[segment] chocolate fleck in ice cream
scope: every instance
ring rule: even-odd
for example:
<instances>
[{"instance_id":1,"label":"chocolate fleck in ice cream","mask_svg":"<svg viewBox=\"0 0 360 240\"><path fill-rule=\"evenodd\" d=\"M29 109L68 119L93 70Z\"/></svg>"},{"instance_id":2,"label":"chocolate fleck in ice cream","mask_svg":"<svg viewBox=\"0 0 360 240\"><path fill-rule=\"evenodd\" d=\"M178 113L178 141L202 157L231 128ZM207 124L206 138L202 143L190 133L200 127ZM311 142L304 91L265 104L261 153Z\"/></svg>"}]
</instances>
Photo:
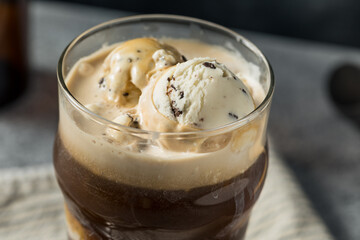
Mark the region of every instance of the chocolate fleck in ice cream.
<instances>
[{"instance_id":1,"label":"chocolate fleck in ice cream","mask_svg":"<svg viewBox=\"0 0 360 240\"><path fill-rule=\"evenodd\" d=\"M259 66L245 59L240 52L191 38L141 37L107 45L76 61L66 75L64 85L69 94L60 92L60 122L54 150L54 161L57 178L65 199L65 209L70 239L123 239L156 240L171 239L188 240L217 239L222 240L243 239L251 209L258 198L264 182L268 160L266 138L266 126L268 111L257 111L265 98L266 92L261 81L264 74Z\"/></svg>"},{"instance_id":2,"label":"chocolate fleck in ice cream","mask_svg":"<svg viewBox=\"0 0 360 240\"><path fill-rule=\"evenodd\" d=\"M187 128L192 129L209 129L222 126L243 117L253 111L255 107L254 102L250 94L248 89L242 81L224 65L219 63L215 59L207 58L195 58L165 69L160 72L153 75L150 80L150 86L146 88L140 98L138 109L142 118L143 129L158 131L183 131ZM151 121L153 115L162 115L158 117L159 121ZM168 125L168 129L163 128Z\"/></svg>"}]
</instances>

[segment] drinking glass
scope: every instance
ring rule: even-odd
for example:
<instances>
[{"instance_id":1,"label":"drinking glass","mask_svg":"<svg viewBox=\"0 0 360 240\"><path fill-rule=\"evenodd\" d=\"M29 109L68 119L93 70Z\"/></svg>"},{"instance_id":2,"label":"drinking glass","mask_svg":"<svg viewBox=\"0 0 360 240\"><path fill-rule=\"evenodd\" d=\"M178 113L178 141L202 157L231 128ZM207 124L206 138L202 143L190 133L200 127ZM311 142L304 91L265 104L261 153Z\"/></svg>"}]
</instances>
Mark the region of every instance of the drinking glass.
<instances>
[{"instance_id":1,"label":"drinking glass","mask_svg":"<svg viewBox=\"0 0 360 240\"><path fill-rule=\"evenodd\" d=\"M95 239L162 240L168 239L181 240L192 240L212 239L223 240L243 240L251 211L263 187L268 165L267 124L274 87L274 80L271 68L267 60L255 45L239 34L221 26L205 21L188 17L168 15L140 15L113 20L91 28L73 40L66 48L60 58L57 71L59 95L59 125L54 147L54 163L57 180L64 196L66 219L69 239ZM89 110L77 99L73 96L66 83L67 75L78 60L91 54L105 45L109 45L131 39L150 36L157 38L194 39L208 44L219 45L230 51L240 53L245 59L258 67L260 71L259 85L264 94L263 99L251 113L236 121L217 128L190 132L155 132L123 126L104 118ZM114 133L118 138L114 140Z\"/></svg>"}]
</instances>

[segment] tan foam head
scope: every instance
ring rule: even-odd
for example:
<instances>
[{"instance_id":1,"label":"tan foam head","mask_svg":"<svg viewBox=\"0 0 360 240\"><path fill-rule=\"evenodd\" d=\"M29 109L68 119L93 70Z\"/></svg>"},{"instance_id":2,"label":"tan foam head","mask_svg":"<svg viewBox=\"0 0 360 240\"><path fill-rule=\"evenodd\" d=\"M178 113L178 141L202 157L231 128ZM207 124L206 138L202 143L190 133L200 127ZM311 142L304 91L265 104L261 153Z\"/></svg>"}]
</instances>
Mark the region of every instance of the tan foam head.
<instances>
[{"instance_id":1,"label":"tan foam head","mask_svg":"<svg viewBox=\"0 0 360 240\"><path fill-rule=\"evenodd\" d=\"M217 134L181 138L160 136L161 134L146 134L132 133L118 127L107 124L103 125L99 123L65 103L61 103L59 132L66 148L75 159L94 173L115 181L131 185L159 189L187 189L214 184L227 180L245 171L264 150L265 138L265 128L267 113L234 131ZM165 56L162 51L158 52L156 45L151 39L138 39L130 44L125 48L120 48L121 44L105 49L107 54L103 54L101 50L79 61L67 76L66 83L73 95L82 103L104 117L129 127L137 116L140 120L140 128L151 124L157 127L150 129L160 132L176 131L181 132L199 130L190 126L182 125L159 114L152 101L152 86L140 79L135 81L129 74L127 80L144 94L150 94L138 107L115 107L99 96L99 80L103 75L103 60L109 61L107 66L111 66L111 61L116 61L115 52L119 51L120 55L133 58L138 55L130 55L126 49L137 50L136 41L144 41L150 46L152 54L142 51L147 60L134 68L156 68L157 63L162 70L151 72L152 76L156 74L163 74L167 71L167 67L160 63L161 55ZM170 40L170 42L190 59L206 55L228 66L234 66L231 71L246 77L248 87L253 96L257 96L255 103L261 102L265 96L264 92L259 84L250 84L258 81L259 73L253 74L256 68L239 56L228 51L223 48L191 40ZM84 63L90 65L86 68L91 70L91 74L79 74L79 66ZM114 52L113 58L107 56L109 52ZM133 62L129 66L135 67ZM170 60L165 57L165 62Z\"/></svg>"}]
</instances>

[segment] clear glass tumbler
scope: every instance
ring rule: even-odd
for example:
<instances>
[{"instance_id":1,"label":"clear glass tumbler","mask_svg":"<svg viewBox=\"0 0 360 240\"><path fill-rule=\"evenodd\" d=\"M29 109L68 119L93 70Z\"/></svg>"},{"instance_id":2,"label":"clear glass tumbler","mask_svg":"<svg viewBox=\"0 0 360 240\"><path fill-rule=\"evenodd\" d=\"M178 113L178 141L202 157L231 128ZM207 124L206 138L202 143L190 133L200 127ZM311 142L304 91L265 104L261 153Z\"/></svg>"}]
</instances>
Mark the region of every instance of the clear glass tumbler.
<instances>
[{"instance_id":1,"label":"clear glass tumbler","mask_svg":"<svg viewBox=\"0 0 360 240\"><path fill-rule=\"evenodd\" d=\"M119 19L104 23L90 29L73 40L61 55L58 66L59 106L60 115L58 131L54 148L54 163L56 176L65 200L65 210L69 238L75 240L79 239L174 240L200 240L204 239L235 240L243 240L251 210L258 198L264 183L268 164L268 155L266 129L274 87L274 80L270 65L261 52L250 42L240 35L219 25L192 18L167 15L143 15ZM110 121L90 111L77 100L67 88L66 77L70 70L79 59L89 55L105 45L145 36L197 39L203 42L222 46L232 51L239 51L245 59L259 67L260 71L259 85L265 94L255 110L245 117L219 128L192 132L155 132L127 127ZM109 129L121 136L122 141L113 141L108 135Z\"/></svg>"}]
</instances>

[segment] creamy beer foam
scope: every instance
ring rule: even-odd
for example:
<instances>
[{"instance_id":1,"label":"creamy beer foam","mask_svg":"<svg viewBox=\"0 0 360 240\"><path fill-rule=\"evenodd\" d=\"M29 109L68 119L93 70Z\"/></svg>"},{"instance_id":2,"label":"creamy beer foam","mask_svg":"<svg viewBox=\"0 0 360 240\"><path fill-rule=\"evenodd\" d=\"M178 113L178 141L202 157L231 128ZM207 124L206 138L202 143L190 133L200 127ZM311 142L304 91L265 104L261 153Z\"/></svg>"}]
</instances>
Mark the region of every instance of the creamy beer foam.
<instances>
[{"instance_id":1,"label":"creamy beer foam","mask_svg":"<svg viewBox=\"0 0 360 240\"><path fill-rule=\"evenodd\" d=\"M159 138L157 134L144 134L119 131L116 126L102 125L87 114L82 111L69 111L66 102L60 102L60 116L59 133L64 145L71 155L81 164L95 174L117 182L134 186L155 189L184 190L219 183L238 175L247 170L264 150L266 117L259 117L234 131L210 137L209 136L183 141ZM105 47L82 59L77 62L67 76L65 82L72 95L83 105L93 112L116 123L132 127L137 124L142 125L141 114L138 108L138 97L146 87L147 83L141 81L142 77L138 77L135 82L129 78L125 85L119 85L108 76L116 74L114 67L114 49L121 49L121 43ZM240 53L230 51L220 46L209 45L196 40L184 39L171 39L163 38L160 44L151 45L151 48L140 49L139 54L144 54L145 49L151 49L151 55L141 55L148 59L152 57L146 65L136 66L133 61L140 55L131 55L128 51L124 63L129 75L134 76L144 76L141 69L148 68L151 74L156 74L157 69L183 61L180 57L179 53L189 59L204 57L214 59L218 62L223 64L245 84L256 107L264 100L265 93L259 82L260 71L257 66L245 60ZM109 92L114 90L108 86L114 86L120 97ZM146 121L159 121L156 117L150 120L151 116L147 115Z\"/></svg>"}]
</instances>

